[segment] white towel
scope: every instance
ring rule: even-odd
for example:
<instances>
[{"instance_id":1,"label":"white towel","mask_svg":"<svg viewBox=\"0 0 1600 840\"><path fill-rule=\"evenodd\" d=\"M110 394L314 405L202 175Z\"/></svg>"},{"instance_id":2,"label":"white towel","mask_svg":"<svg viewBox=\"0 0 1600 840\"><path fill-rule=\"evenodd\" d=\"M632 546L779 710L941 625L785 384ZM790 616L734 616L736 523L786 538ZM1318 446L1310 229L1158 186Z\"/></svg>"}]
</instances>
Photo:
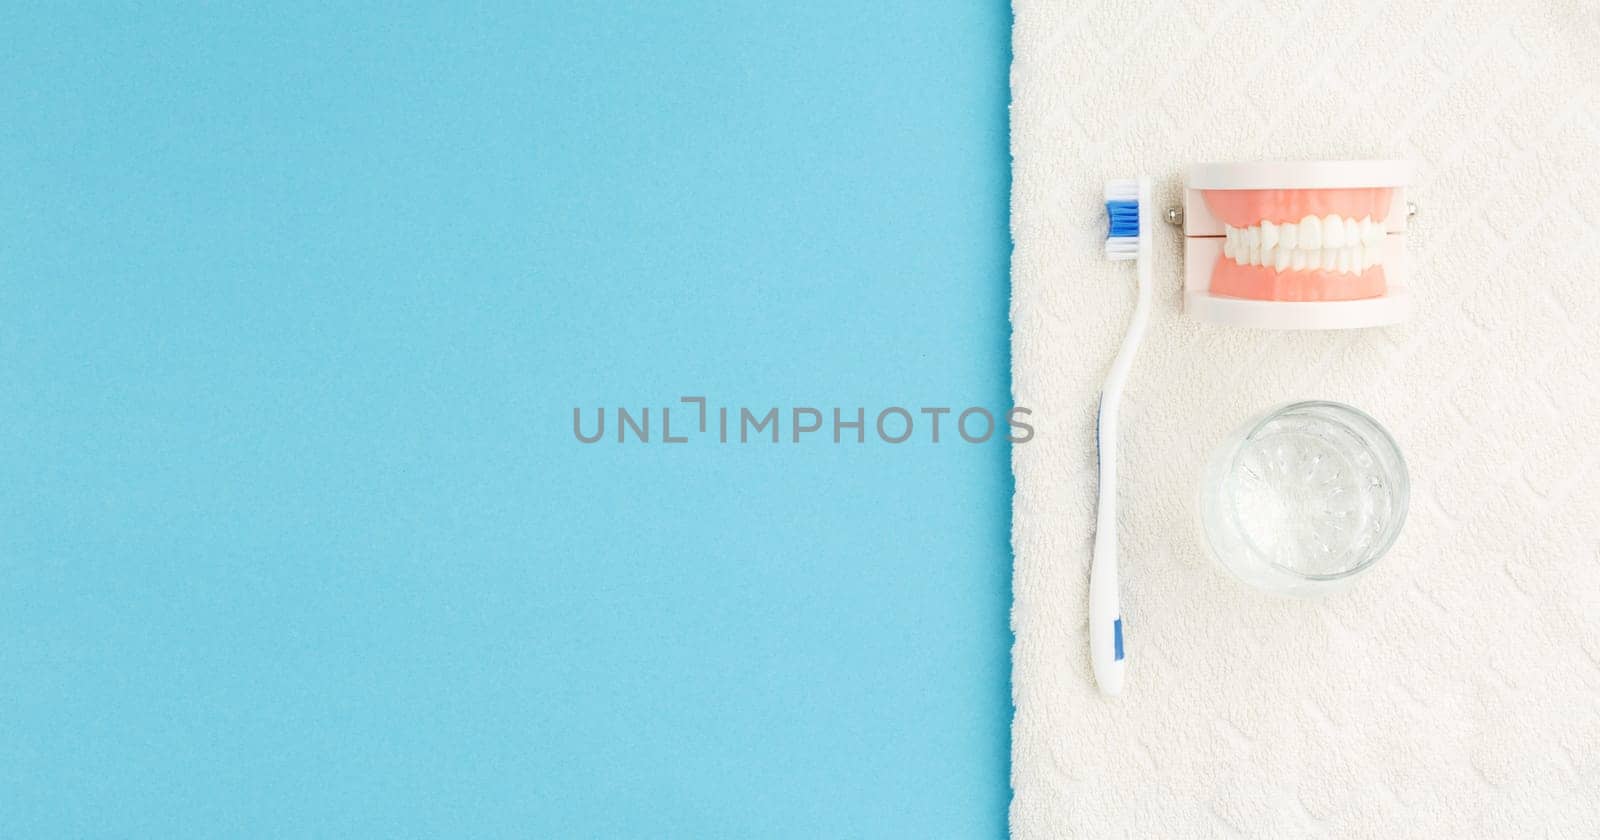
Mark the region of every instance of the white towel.
<instances>
[{"instance_id":1,"label":"white towel","mask_svg":"<svg viewBox=\"0 0 1600 840\"><path fill-rule=\"evenodd\" d=\"M1016 0L1012 83L1014 403L1033 409L1037 439L1014 447L1014 694L1012 831L1015 837L1600 837L1600 22L1593 2L1536 2L1155 2ZM1132 310L1133 269L1102 259L1104 181L1145 172L1159 179L1155 212L1179 202L1184 167L1200 161L1390 157L1416 162L1411 249L1417 314L1404 326L1360 331L1274 333L1206 326L1180 314L1179 232L1158 223L1157 299L1149 336L1134 366L1122 415L1122 593L1130 671L1124 698L1098 697L1087 658L1085 607L1095 494L1094 410L1100 385ZM1209 564L1197 543L1190 500L1207 450L1253 411L1284 401L1312 397L1344 401L1371 412L1397 436L1414 483L1410 518L1396 548L1349 592L1314 602L1275 598L1248 589Z\"/></svg>"}]
</instances>

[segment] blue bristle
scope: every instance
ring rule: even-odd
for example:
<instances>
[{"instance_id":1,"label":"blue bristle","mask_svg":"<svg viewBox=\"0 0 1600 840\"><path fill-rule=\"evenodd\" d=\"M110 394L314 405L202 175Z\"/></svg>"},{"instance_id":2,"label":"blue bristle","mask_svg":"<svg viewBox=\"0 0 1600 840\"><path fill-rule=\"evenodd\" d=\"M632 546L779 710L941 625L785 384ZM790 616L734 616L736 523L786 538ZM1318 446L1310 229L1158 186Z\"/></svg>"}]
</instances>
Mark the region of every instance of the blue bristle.
<instances>
[{"instance_id":1,"label":"blue bristle","mask_svg":"<svg viewBox=\"0 0 1600 840\"><path fill-rule=\"evenodd\" d=\"M1116 201L1107 201L1105 205L1110 219L1110 228L1109 237L1137 237L1139 232L1139 219L1138 200L1118 200Z\"/></svg>"}]
</instances>

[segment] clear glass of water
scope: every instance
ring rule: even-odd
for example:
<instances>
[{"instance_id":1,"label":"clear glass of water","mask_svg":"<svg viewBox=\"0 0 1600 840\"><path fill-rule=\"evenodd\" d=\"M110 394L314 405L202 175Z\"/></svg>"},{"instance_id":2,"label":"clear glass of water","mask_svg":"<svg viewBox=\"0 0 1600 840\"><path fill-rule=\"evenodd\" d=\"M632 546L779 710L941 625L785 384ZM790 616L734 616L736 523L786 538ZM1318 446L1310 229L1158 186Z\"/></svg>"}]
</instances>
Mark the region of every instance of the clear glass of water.
<instances>
[{"instance_id":1,"label":"clear glass of water","mask_svg":"<svg viewBox=\"0 0 1600 840\"><path fill-rule=\"evenodd\" d=\"M1388 551L1400 533L1408 508L1410 478L1396 442L1376 420L1351 406L1325 400L1284 404L1254 417L1215 449L1202 476L1198 508L1202 541L1215 560L1245 582L1267 591L1304 597L1342 589Z\"/></svg>"}]
</instances>

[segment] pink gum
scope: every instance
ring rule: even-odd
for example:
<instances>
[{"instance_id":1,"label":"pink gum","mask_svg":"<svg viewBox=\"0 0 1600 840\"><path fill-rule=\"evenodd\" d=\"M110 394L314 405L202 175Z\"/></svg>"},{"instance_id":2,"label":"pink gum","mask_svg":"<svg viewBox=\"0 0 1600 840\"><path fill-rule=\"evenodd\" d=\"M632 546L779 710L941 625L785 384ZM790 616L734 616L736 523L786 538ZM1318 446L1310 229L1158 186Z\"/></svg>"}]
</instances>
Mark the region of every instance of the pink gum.
<instances>
[{"instance_id":1,"label":"pink gum","mask_svg":"<svg viewBox=\"0 0 1600 840\"><path fill-rule=\"evenodd\" d=\"M1336 214L1342 217L1358 219L1369 216L1377 223L1388 218L1395 188L1342 188L1335 189L1217 190L1201 190L1203 199L1212 213L1226 224L1235 227L1251 227L1264 220L1278 224L1301 221L1306 216Z\"/></svg>"},{"instance_id":2,"label":"pink gum","mask_svg":"<svg viewBox=\"0 0 1600 840\"><path fill-rule=\"evenodd\" d=\"M1386 278L1382 265L1375 265L1358 275L1323 270L1279 271L1267 266L1242 266L1225 257L1219 257L1212 270L1210 292L1216 295L1259 300L1300 301L1354 300L1382 296L1386 290Z\"/></svg>"}]
</instances>

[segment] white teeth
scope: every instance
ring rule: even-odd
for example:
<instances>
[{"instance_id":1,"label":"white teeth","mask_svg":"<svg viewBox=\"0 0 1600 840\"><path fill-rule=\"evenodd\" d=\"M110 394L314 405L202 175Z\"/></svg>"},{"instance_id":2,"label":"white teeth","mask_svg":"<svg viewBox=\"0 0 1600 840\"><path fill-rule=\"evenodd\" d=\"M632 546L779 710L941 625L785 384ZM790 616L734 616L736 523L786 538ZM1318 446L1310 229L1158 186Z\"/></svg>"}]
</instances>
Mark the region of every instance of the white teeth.
<instances>
[{"instance_id":1,"label":"white teeth","mask_svg":"<svg viewBox=\"0 0 1600 840\"><path fill-rule=\"evenodd\" d=\"M1322 246L1322 227L1321 220L1314 216L1306 216L1299 224L1299 240L1298 247L1307 250L1319 250Z\"/></svg>"},{"instance_id":2,"label":"white teeth","mask_svg":"<svg viewBox=\"0 0 1600 840\"><path fill-rule=\"evenodd\" d=\"M1242 266L1265 266L1280 272L1287 270L1308 270L1359 274L1374 265L1381 264L1384 230L1368 216L1360 220L1329 214L1323 217L1307 216L1298 223L1276 223L1264 220L1256 225L1241 228L1225 224L1222 245L1223 256Z\"/></svg>"},{"instance_id":3,"label":"white teeth","mask_svg":"<svg viewBox=\"0 0 1600 840\"><path fill-rule=\"evenodd\" d=\"M1334 249L1341 248L1345 244L1343 220L1336 215L1330 214L1322 219L1322 246L1326 249Z\"/></svg>"}]
</instances>

